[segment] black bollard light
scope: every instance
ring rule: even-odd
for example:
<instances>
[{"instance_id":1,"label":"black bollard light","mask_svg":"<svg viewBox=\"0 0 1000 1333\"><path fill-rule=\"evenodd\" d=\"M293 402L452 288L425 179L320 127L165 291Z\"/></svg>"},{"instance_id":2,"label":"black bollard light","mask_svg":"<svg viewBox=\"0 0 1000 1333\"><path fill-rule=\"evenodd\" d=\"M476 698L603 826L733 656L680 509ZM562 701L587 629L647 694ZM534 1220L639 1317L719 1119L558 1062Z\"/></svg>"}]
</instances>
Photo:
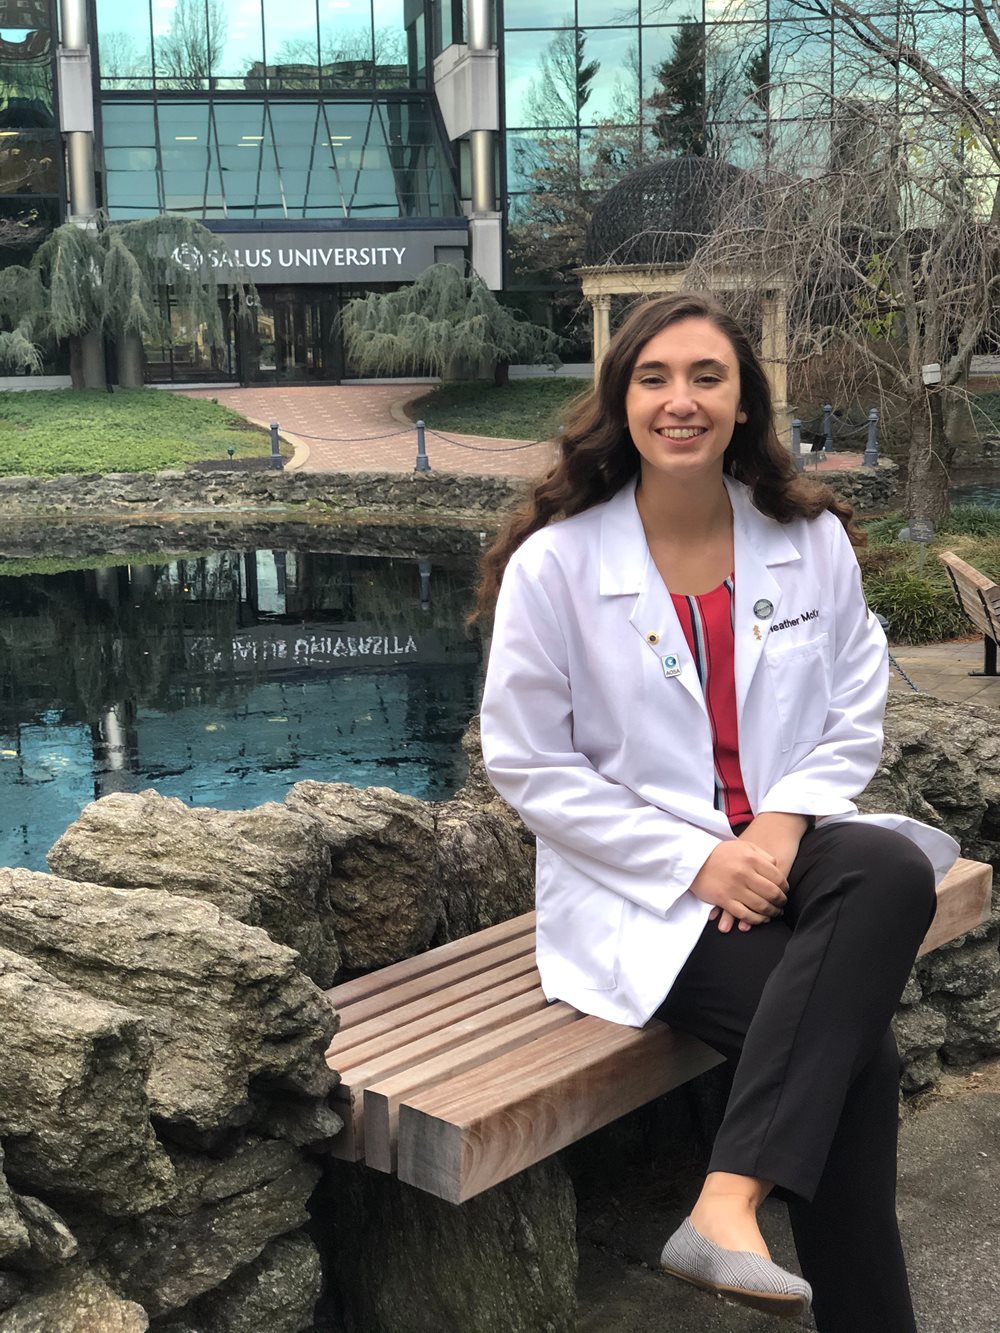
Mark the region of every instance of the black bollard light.
<instances>
[{"instance_id":1,"label":"black bollard light","mask_svg":"<svg viewBox=\"0 0 1000 1333\"><path fill-rule=\"evenodd\" d=\"M417 447L417 453L414 470L420 472L432 471L426 449L425 432L425 423L419 419L416 423Z\"/></svg>"},{"instance_id":2,"label":"black bollard light","mask_svg":"<svg viewBox=\"0 0 1000 1333\"><path fill-rule=\"evenodd\" d=\"M271 460L272 469L279 470L283 468L283 462L280 451L279 427L278 423L272 422L270 426Z\"/></svg>"},{"instance_id":3,"label":"black bollard light","mask_svg":"<svg viewBox=\"0 0 1000 1333\"><path fill-rule=\"evenodd\" d=\"M796 417L791 421L791 450L796 471L802 472L804 463L801 451L801 432L802 424L800 419Z\"/></svg>"},{"instance_id":4,"label":"black bollard light","mask_svg":"<svg viewBox=\"0 0 1000 1333\"><path fill-rule=\"evenodd\" d=\"M874 468L878 466L879 458L879 452L877 440L877 425L879 416L877 408L872 407L868 414L868 426L867 441L863 459L863 466Z\"/></svg>"}]
</instances>

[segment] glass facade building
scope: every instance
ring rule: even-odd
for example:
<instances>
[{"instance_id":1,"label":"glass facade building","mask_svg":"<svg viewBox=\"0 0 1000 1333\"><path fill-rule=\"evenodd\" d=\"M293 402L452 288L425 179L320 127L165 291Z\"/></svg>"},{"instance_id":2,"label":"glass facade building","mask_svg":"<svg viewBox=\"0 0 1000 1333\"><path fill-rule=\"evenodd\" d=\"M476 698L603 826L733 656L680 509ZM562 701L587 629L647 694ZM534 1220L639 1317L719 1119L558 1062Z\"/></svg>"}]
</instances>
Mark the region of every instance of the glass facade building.
<instances>
[{"instance_id":1,"label":"glass facade building","mask_svg":"<svg viewBox=\"0 0 1000 1333\"><path fill-rule=\"evenodd\" d=\"M59 221L62 186L62 149L56 104L55 26L49 0L0 0L0 228L0 248L6 262L25 262L21 250L41 227Z\"/></svg>"},{"instance_id":2,"label":"glass facade building","mask_svg":"<svg viewBox=\"0 0 1000 1333\"><path fill-rule=\"evenodd\" d=\"M559 271L581 261L557 252L520 264L523 236L551 224L554 238L576 195L576 228L590 200L630 170L656 158L696 154L747 167L764 159L800 175L827 169L850 145L852 107L890 104L915 143L957 131L905 64L879 57L819 0L300 0L62 0L62 15L78 9L86 35L61 44L88 50L87 107L92 102L96 201L114 220L150 217L168 211L203 221L243 254L274 256L250 274L262 294L256 352L234 335L227 353L191 350L186 369L179 348L199 348L196 330L149 359L158 374L260 378L337 377L350 372L336 343L337 312L343 296L408 280L434 260L471 264L485 280L542 319L558 305ZM38 217L73 207L74 186L63 170L53 13L49 0L0 0L0 209ZM995 63L969 0L929 0L900 9L898 0L864 0L854 7L885 36L924 52L955 87L996 88ZM996 195L995 170L968 133L960 151L983 158L979 196L989 209ZM87 131L79 110L62 131ZM297 273L285 254L305 256Z\"/></svg>"}]
</instances>

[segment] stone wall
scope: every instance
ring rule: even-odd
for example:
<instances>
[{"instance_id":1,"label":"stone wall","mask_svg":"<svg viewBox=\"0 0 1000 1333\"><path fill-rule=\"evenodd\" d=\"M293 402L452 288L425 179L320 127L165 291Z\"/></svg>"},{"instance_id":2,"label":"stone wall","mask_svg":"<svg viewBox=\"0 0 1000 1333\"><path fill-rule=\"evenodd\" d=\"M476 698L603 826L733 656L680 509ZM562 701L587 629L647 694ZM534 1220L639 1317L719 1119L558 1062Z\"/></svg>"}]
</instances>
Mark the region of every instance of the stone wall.
<instances>
[{"instance_id":1,"label":"stone wall","mask_svg":"<svg viewBox=\"0 0 1000 1333\"><path fill-rule=\"evenodd\" d=\"M0 869L0 1019L6 1040L0 1070L0 1333L259 1333L434 1333L459 1326L481 1333L572 1333L575 1254L573 1193L560 1160L544 1163L459 1210L365 1170L323 1160L340 1123L329 1107L330 1076L322 1056L337 1020L323 989L336 977L380 966L524 911L532 901L533 840L485 781L475 728L469 729L467 783L453 800L431 805L384 790L302 781L283 801L240 813L192 809L152 792L110 795L88 807L50 851L51 874ZM993 710L914 696L890 699L884 760L862 804L911 813L954 832L967 854L1000 864L1000 742ZM897 1018L908 1091L928 1085L943 1064L966 1064L1000 1051L1000 961L995 920L918 963Z\"/></svg>"}]
</instances>

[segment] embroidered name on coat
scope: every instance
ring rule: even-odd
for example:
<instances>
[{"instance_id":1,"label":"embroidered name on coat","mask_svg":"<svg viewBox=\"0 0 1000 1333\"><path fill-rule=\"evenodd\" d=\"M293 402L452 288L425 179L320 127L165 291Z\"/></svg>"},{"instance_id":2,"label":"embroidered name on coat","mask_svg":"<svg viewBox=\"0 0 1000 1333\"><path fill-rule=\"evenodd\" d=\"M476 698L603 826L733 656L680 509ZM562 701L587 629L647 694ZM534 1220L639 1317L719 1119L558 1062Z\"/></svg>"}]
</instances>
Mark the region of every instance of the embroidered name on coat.
<instances>
[{"instance_id":1,"label":"embroidered name on coat","mask_svg":"<svg viewBox=\"0 0 1000 1333\"><path fill-rule=\"evenodd\" d=\"M811 621L819 617L819 608L801 613L799 617L793 618L787 618L780 622L774 624L769 627L769 632L773 633L795 627L802 623Z\"/></svg>"}]
</instances>

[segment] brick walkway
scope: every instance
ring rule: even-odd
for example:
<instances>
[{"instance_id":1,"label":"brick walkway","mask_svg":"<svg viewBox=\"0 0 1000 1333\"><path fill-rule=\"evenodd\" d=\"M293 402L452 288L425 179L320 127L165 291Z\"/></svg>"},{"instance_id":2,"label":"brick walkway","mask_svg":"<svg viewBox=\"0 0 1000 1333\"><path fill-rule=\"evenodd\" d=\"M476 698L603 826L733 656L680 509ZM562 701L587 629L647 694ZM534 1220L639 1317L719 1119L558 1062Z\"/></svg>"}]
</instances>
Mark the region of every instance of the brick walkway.
<instances>
[{"instance_id":1,"label":"brick walkway","mask_svg":"<svg viewBox=\"0 0 1000 1333\"><path fill-rule=\"evenodd\" d=\"M300 466L307 471L412 471L416 455L416 434L412 424L407 425L402 405L425 392L424 386L402 384L242 388L181 391L189 396L213 398L259 425L277 422L283 435L308 455ZM545 443L520 448L525 442L443 432L459 444L446 443L428 430L426 446L432 469L460 473L538 477L545 471L552 457L551 446Z\"/></svg>"}]
</instances>

